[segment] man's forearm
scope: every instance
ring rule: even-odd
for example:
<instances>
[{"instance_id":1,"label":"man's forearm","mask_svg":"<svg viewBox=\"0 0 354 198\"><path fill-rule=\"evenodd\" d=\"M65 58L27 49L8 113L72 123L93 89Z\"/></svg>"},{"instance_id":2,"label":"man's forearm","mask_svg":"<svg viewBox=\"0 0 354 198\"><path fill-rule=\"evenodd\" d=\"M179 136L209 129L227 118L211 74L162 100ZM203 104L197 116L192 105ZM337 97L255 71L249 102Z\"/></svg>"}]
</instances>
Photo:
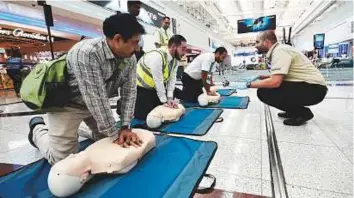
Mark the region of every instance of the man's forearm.
<instances>
[{"instance_id":1,"label":"man's forearm","mask_svg":"<svg viewBox=\"0 0 354 198\"><path fill-rule=\"evenodd\" d=\"M202 79L203 85L203 86L205 89L205 90L207 93L210 92L210 85L208 84L206 79Z\"/></svg>"},{"instance_id":2,"label":"man's forearm","mask_svg":"<svg viewBox=\"0 0 354 198\"><path fill-rule=\"evenodd\" d=\"M137 76L136 71L136 61L134 58L131 68L129 72L128 81L127 81L122 85L121 92L121 97L122 103L121 105L122 113L121 115L122 125L130 125L131 120L132 120L135 108L136 99L137 95L137 87L136 80Z\"/></svg>"},{"instance_id":3,"label":"man's forearm","mask_svg":"<svg viewBox=\"0 0 354 198\"><path fill-rule=\"evenodd\" d=\"M136 91L130 91L130 93L123 96L122 95L121 102L122 100L121 106L122 112L121 117L122 125L130 125L131 121L132 120L135 108L136 95Z\"/></svg>"},{"instance_id":4,"label":"man's forearm","mask_svg":"<svg viewBox=\"0 0 354 198\"><path fill-rule=\"evenodd\" d=\"M210 92L210 85L207 81L208 72L202 71L202 78L201 76L203 84L203 85L205 89L205 90L207 93Z\"/></svg>"},{"instance_id":5,"label":"man's forearm","mask_svg":"<svg viewBox=\"0 0 354 198\"><path fill-rule=\"evenodd\" d=\"M270 78L263 79L265 80L251 82L251 84L250 88L276 88L280 86L281 82L280 83L269 77Z\"/></svg>"}]
</instances>

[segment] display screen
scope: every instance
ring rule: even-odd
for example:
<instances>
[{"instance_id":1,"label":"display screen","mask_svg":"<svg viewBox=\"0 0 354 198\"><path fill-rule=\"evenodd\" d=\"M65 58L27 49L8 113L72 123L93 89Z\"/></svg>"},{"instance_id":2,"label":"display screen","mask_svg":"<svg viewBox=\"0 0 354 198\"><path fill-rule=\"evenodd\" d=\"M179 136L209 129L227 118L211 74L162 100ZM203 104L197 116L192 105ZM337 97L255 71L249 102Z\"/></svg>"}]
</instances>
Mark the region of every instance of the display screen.
<instances>
[{"instance_id":1,"label":"display screen","mask_svg":"<svg viewBox=\"0 0 354 198\"><path fill-rule=\"evenodd\" d=\"M317 49L323 49L324 47L325 34L317 34L315 35L314 36L314 48Z\"/></svg>"},{"instance_id":2,"label":"display screen","mask_svg":"<svg viewBox=\"0 0 354 198\"><path fill-rule=\"evenodd\" d=\"M238 20L238 33L246 33L263 31L268 30L275 30L276 28L276 15L272 15L268 16L265 16L257 18L253 18Z\"/></svg>"},{"instance_id":3,"label":"display screen","mask_svg":"<svg viewBox=\"0 0 354 198\"><path fill-rule=\"evenodd\" d=\"M165 14L143 3L141 5L140 13L138 17L138 19L148 24L158 27L160 27L162 19L166 16ZM127 0L119 0L121 1L115 0L109 0L107 1L87 1L89 2L107 9L114 11L118 11L120 10L124 12L127 12Z\"/></svg>"},{"instance_id":4,"label":"display screen","mask_svg":"<svg viewBox=\"0 0 354 198\"><path fill-rule=\"evenodd\" d=\"M329 45L328 49L328 53L335 54L339 53L339 44L332 44L330 45Z\"/></svg>"}]
</instances>

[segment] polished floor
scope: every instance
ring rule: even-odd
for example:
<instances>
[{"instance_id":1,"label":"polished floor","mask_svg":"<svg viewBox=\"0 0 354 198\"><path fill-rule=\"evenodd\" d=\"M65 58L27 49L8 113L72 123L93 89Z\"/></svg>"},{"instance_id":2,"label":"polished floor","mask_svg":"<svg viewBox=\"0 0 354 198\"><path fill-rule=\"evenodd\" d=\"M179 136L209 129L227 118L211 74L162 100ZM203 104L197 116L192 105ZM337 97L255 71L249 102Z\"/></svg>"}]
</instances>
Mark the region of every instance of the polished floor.
<instances>
[{"instance_id":1,"label":"polished floor","mask_svg":"<svg viewBox=\"0 0 354 198\"><path fill-rule=\"evenodd\" d=\"M277 117L278 110L271 108L274 127L285 177L286 186L289 197L309 198L322 197L329 198L336 197L340 198L353 197L353 80L344 81L334 78L329 83L329 92L323 102L311 108L316 117L303 126L295 127L283 125L282 119ZM195 139L217 141L218 149L207 172L217 177L215 196L197 195L195 197L236 197L235 193L240 193L246 197L249 195L272 196L272 191L267 140L265 125L264 104L258 100L255 88L239 92L234 95L245 96L250 96L250 102L247 110L225 110L221 116L225 119L223 123L215 123L206 135L201 137L189 137ZM28 128L28 122L32 116L12 116L10 117L0 117L0 162L12 164L25 165L41 158L40 152L30 146L27 140ZM21 103L0 106L0 110L8 113L16 111L27 111ZM227 75L228 80L232 81L240 79L241 73ZM203 180L200 185L207 186L209 181ZM241 75L251 75L255 73L247 71ZM221 79L216 75L217 82Z\"/></svg>"}]
</instances>

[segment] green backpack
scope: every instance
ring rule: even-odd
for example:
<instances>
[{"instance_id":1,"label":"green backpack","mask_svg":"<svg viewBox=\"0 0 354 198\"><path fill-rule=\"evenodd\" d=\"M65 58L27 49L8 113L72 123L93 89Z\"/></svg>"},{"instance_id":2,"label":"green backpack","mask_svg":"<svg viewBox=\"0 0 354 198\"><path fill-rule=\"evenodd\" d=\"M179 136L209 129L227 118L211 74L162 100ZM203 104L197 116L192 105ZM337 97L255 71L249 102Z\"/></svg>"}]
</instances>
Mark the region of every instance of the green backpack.
<instances>
[{"instance_id":1,"label":"green backpack","mask_svg":"<svg viewBox=\"0 0 354 198\"><path fill-rule=\"evenodd\" d=\"M21 98L28 108L35 110L42 110L53 109L63 107L68 103L69 97L69 87L67 81L66 54L58 59L49 62L37 64L34 69L28 75L24 80L21 87L20 92Z\"/></svg>"}]
</instances>

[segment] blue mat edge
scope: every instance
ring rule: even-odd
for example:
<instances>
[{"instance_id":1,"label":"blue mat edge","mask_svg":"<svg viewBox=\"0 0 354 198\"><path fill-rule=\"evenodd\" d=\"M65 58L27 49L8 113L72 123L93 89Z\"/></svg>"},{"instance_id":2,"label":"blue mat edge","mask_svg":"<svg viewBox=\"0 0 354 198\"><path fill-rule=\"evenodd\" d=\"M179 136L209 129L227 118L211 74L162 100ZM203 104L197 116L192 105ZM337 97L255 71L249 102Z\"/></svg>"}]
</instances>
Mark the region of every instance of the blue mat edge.
<instances>
[{"instance_id":1,"label":"blue mat edge","mask_svg":"<svg viewBox=\"0 0 354 198\"><path fill-rule=\"evenodd\" d=\"M202 136L206 134L210 129L216 121L218 117L220 117L224 110L222 109L217 108L215 109L211 109L215 111L214 112L206 118L213 118L214 120L209 126L201 125L203 126L202 128L198 128L198 130L201 130L205 128L205 132L203 133L197 132L199 133L193 134L190 135L198 136ZM199 108L194 108L197 109ZM206 107L205 109L207 109Z\"/></svg>"},{"instance_id":2,"label":"blue mat edge","mask_svg":"<svg viewBox=\"0 0 354 198\"><path fill-rule=\"evenodd\" d=\"M216 152L218 149L218 143L214 141L206 141L193 139L185 137L173 136L172 136L165 134L153 134L156 136L167 136L170 138L179 138L186 139L190 141L199 142L203 143L203 145L208 144L206 143L210 144L210 143L214 145L214 147L213 151L210 156L207 163L206 164L204 169L201 173L199 179L197 180L196 181L192 190L189 194L191 195L188 197L193 197L197 192L199 185L207 171L211 163L211 162L215 156ZM0 179L7 176L11 174L15 174L19 172L29 168L37 163L43 163L45 162L45 158L41 158L41 159L35 161L26 165L25 165L19 169L16 170L0 176ZM82 146L83 147L86 148L90 142L93 142L93 140L89 139L87 139L80 142L80 150ZM82 142L85 145L81 145Z\"/></svg>"},{"instance_id":3,"label":"blue mat edge","mask_svg":"<svg viewBox=\"0 0 354 198\"><path fill-rule=\"evenodd\" d=\"M218 143L214 141L205 141L192 139L185 137L178 137L176 138L181 138L188 139L192 141L202 142L203 144L204 145L208 143L209 144L213 144L214 148L213 147L213 152L212 152L208 161L205 165L205 167L203 171L202 170L199 178L195 183L192 192L188 193L191 195L188 197L194 197L194 196L197 192L199 185L207 171L212 161L215 156L216 152L218 149ZM215 181L217 179L216 177ZM176 137L175 135L174 137Z\"/></svg>"},{"instance_id":4,"label":"blue mat edge","mask_svg":"<svg viewBox=\"0 0 354 198\"><path fill-rule=\"evenodd\" d=\"M235 89L230 88L228 89L218 89L221 90L228 90L230 91L226 94L221 94L218 92L221 96L230 96L235 93L237 93L237 90Z\"/></svg>"}]
</instances>

